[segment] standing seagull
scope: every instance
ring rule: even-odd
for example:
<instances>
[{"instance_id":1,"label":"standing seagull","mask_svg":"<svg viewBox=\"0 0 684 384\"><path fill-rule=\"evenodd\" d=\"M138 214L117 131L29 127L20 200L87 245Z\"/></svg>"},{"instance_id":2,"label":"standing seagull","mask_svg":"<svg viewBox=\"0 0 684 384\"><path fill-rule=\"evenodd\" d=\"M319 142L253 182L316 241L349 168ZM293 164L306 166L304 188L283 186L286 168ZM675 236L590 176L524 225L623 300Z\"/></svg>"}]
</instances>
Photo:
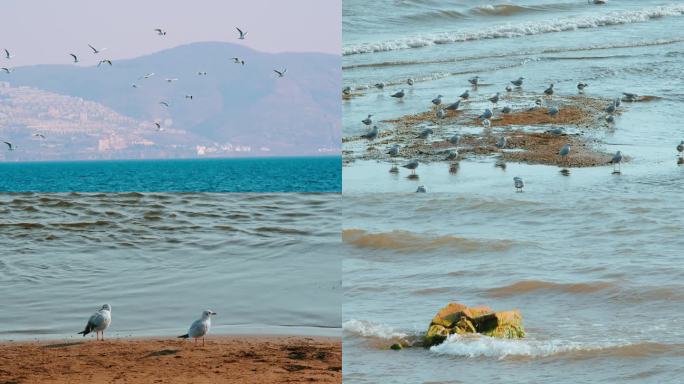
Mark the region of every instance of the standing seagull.
<instances>
[{"instance_id":1,"label":"standing seagull","mask_svg":"<svg viewBox=\"0 0 684 384\"><path fill-rule=\"evenodd\" d=\"M680 155L680 156L684 155L684 140L682 140L679 145L678 144L676 148Z\"/></svg>"},{"instance_id":2,"label":"standing seagull","mask_svg":"<svg viewBox=\"0 0 684 384\"><path fill-rule=\"evenodd\" d=\"M498 92L493 96L488 99L488 100L494 104L497 104L499 100L500 96L500 92Z\"/></svg>"},{"instance_id":3,"label":"standing seagull","mask_svg":"<svg viewBox=\"0 0 684 384\"><path fill-rule=\"evenodd\" d=\"M469 97L469 92L467 89L466 91L462 93L459 97L464 100L468 99Z\"/></svg>"},{"instance_id":4,"label":"standing seagull","mask_svg":"<svg viewBox=\"0 0 684 384\"><path fill-rule=\"evenodd\" d=\"M400 89L402 90L398 91L391 95L391 97L398 98L398 99L402 99L405 95L405 93L403 89Z\"/></svg>"},{"instance_id":5,"label":"standing seagull","mask_svg":"<svg viewBox=\"0 0 684 384\"><path fill-rule=\"evenodd\" d=\"M545 94L551 96L549 95L553 95L554 91L554 84L550 84L550 86L546 89L544 91Z\"/></svg>"},{"instance_id":6,"label":"standing seagull","mask_svg":"<svg viewBox=\"0 0 684 384\"><path fill-rule=\"evenodd\" d=\"M240 40L244 40L248 33L247 32L243 32L240 28L236 27L236 29L239 33L239 38Z\"/></svg>"},{"instance_id":7,"label":"standing seagull","mask_svg":"<svg viewBox=\"0 0 684 384\"><path fill-rule=\"evenodd\" d=\"M522 178L517 176L513 178L515 187L517 192L522 192L524 186L524 182Z\"/></svg>"},{"instance_id":8,"label":"standing seagull","mask_svg":"<svg viewBox=\"0 0 684 384\"><path fill-rule=\"evenodd\" d=\"M366 133L361 135L361 139L362 138L370 140L374 140L377 136L379 131L378 130L377 126L373 126L373 127L370 131Z\"/></svg>"},{"instance_id":9,"label":"standing seagull","mask_svg":"<svg viewBox=\"0 0 684 384\"><path fill-rule=\"evenodd\" d=\"M555 116L559 114L559 112L560 112L558 107L552 106L554 107L549 108L548 113L551 116Z\"/></svg>"},{"instance_id":10,"label":"standing seagull","mask_svg":"<svg viewBox=\"0 0 684 384\"><path fill-rule=\"evenodd\" d=\"M570 150L570 145L568 144L566 144L560 149L559 154L564 161L567 162L567 158L569 154Z\"/></svg>"},{"instance_id":11,"label":"standing seagull","mask_svg":"<svg viewBox=\"0 0 684 384\"><path fill-rule=\"evenodd\" d=\"M496 145L496 147L500 149L504 149L506 145L507 141L505 136L501 136L497 141L495 145Z\"/></svg>"},{"instance_id":12,"label":"standing seagull","mask_svg":"<svg viewBox=\"0 0 684 384\"><path fill-rule=\"evenodd\" d=\"M523 84L524 77L520 77L516 80L510 82L517 87L521 87Z\"/></svg>"},{"instance_id":13,"label":"standing seagull","mask_svg":"<svg viewBox=\"0 0 684 384\"><path fill-rule=\"evenodd\" d=\"M442 97L443 97L440 93L436 98L431 101L434 105L440 105L442 102Z\"/></svg>"},{"instance_id":14,"label":"standing seagull","mask_svg":"<svg viewBox=\"0 0 684 384\"><path fill-rule=\"evenodd\" d=\"M622 152L618 150L612 158L610 162L611 163L613 164L614 168L613 172L618 174L621 170L621 169L620 165L623 159L623 157L621 153ZM617 164L617 171L615 168Z\"/></svg>"},{"instance_id":15,"label":"standing seagull","mask_svg":"<svg viewBox=\"0 0 684 384\"><path fill-rule=\"evenodd\" d=\"M412 160L407 163L401 166L403 167L411 170L413 175L415 175L415 171L418 166L419 166L419 162L416 160Z\"/></svg>"},{"instance_id":16,"label":"standing seagull","mask_svg":"<svg viewBox=\"0 0 684 384\"><path fill-rule=\"evenodd\" d=\"M77 63L79 62L78 58L75 54L71 53L70 52L70 57L71 55L73 59L73 63Z\"/></svg>"},{"instance_id":17,"label":"standing seagull","mask_svg":"<svg viewBox=\"0 0 684 384\"><path fill-rule=\"evenodd\" d=\"M478 76L474 76L468 80L471 85L476 86L478 85L480 77Z\"/></svg>"},{"instance_id":18,"label":"standing seagull","mask_svg":"<svg viewBox=\"0 0 684 384\"><path fill-rule=\"evenodd\" d=\"M577 85L577 89L581 92L583 92L586 87L588 86L588 84L583 82L579 82Z\"/></svg>"},{"instance_id":19,"label":"standing seagull","mask_svg":"<svg viewBox=\"0 0 684 384\"><path fill-rule=\"evenodd\" d=\"M16 145L15 147L11 142L4 141L2 142L8 146L8 150L11 151L15 150L16 149Z\"/></svg>"},{"instance_id":20,"label":"standing seagull","mask_svg":"<svg viewBox=\"0 0 684 384\"><path fill-rule=\"evenodd\" d=\"M284 70L280 71L274 69L274 72L278 74L278 78L279 76L280 78L284 77L284 76L287 71L287 69L282 69Z\"/></svg>"},{"instance_id":21,"label":"standing seagull","mask_svg":"<svg viewBox=\"0 0 684 384\"><path fill-rule=\"evenodd\" d=\"M112 310L110 304L104 304L101 309L94 313L89 319L86 325L84 330L78 333L83 335L84 337L88 334L94 331L96 332L96 340L98 340L99 333L102 332L102 340L104 340L104 331L108 328L111 323L111 312Z\"/></svg>"},{"instance_id":22,"label":"standing seagull","mask_svg":"<svg viewBox=\"0 0 684 384\"><path fill-rule=\"evenodd\" d=\"M491 110L487 108L479 117L479 119L488 119L492 118L493 114Z\"/></svg>"},{"instance_id":23,"label":"standing seagull","mask_svg":"<svg viewBox=\"0 0 684 384\"><path fill-rule=\"evenodd\" d=\"M414 84L414 80L412 78L408 78L407 80L407 84L410 86L413 86Z\"/></svg>"},{"instance_id":24,"label":"standing seagull","mask_svg":"<svg viewBox=\"0 0 684 384\"><path fill-rule=\"evenodd\" d=\"M211 316L217 314L210 310L204 310L202 314L201 318L193 322L190 327L187 333L177 337L180 338L191 338L195 339L195 343L197 343L197 339L201 337L203 341L203 347L205 344L205 335L209 332L211 325Z\"/></svg>"},{"instance_id":25,"label":"standing seagull","mask_svg":"<svg viewBox=\"0 0 684 384\"><path fill-rule=\"evenodd\" d=\"M165 31L160 28L156 28L154 31L160 36L164 36L168 33Z\"/></svg>"},{"instance_id":26,"label":"standing seagull","mask_svg":"<svg viewBox=\"0 0 684 384\"><path fill-rule=\"evenodd\" d=\"M448 110L458 110L460 104L460 100L457 101L449 105L444 109Z\"/></svg>"},{"instance_id":27,"label":"standing seagull","mask_svg":"<svg viewBox=\"0 0 684 384\"><path fill-rule=\"evenodd\" d=\"M362 122L364 125L368 126L372 125L372 118L371 120L372 114L368 114L367 118L363 119Z\"/></svg>"}]
</instances>

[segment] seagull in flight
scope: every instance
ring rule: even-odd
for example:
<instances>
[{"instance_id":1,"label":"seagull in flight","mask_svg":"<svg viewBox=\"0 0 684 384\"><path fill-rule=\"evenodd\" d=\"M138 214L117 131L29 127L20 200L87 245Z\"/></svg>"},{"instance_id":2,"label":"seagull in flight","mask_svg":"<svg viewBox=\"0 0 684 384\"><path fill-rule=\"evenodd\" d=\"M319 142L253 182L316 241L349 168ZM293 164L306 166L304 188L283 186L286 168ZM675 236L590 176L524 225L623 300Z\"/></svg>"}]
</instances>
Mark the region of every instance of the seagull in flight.
<instances>
[{"instance_id":1,"label":"seagull in flight","mask_svg":"<svg viewBox=\"0 0 684 384\"><path fill-rule=\"evenodd\" d=\"M284 77L284 76L287 71L287 69L282 69L284 70L280 71L274 69L274 72L278 74L278 77Z\"/></svg>"},{"instance_id":2,"label":"seagull in flight","mask_svg":"<svg viewBox=\"0 0 684 384\"><path fill-rule=\"evenodd\" d=\"M107 49L107 48L98 49L89 44L87 45L92 49L94 54L98 54Z\"/></svg>"},{"instance_id":3,"label":"seagull in flight","mask_svg":"<svg viewBox=\"0 0 684 384\"><path fill-rule=\"evenodd\" d=\"M207 74L207 72L205 71L199 71L196 73L200 76L206 76Z\"/></svg>"},{"instance_id":4,"label":"seagull in flight","mask_svg":"<svg viewBox=\"0 0 684 384\"><path fill-rule=\"evenodd\" d=\"M165 101L161 101L160 103L159 101L159 104L168 108L169 107L169 103Z\"/></svg>"},{"instance_id":5,"label":"seagull in flight","mask_svg":"<svg viewBox=\"0 0 684 384\"><path fill-rule=\"evenodd\" d=\"M155 75L155 73L148 73L143 76L138 78L138 80L147 79Z\"/></svg>"},{"instance_id":6,"label":"seagull in flight","mask_svg":"<svg viewBox=\"0 0 684 384\"><path fill-rule=\"evenodd\" d=\"M164 131L163 130L162 126L161 128L161 123L156 121L154 123L158 132Z\"/></svg>"},{"instance_id":7,"label":"seagull in flight","mask_svg":"<svg viewBox=\"0 0 684 384\"><path fill-rule=\"evenodd\" d=\"M11 55L9 51L6 49L4 49L5 54L5 58L9 60L10 59L14 57L14 55Z\"/></svg>"},{"instance_id":8,"label":"seagull in flight","mask_svg":"<svg viewBox=\"0 0 684 384\"><path fill-rule=\"evenodd\" d=\"M160 36L164 36L168 33L165 31L160 28L156 28L154 31Z\"/></svg>"},{"instance_id":9,"label":"seagull in flight","mask_svg":"<svg viewBox=\"0 0 684 384\"><path fill-rule=\"evenodd\" d=\"M45 139L45 136L43 134L37 133L32 134L33 137L37 137L43 139Z\"/></svg>"},{"instance_id":10,"label":"seagull in flight","mask_svg":"<svg viewBox=\"0 0 684 384\"><path fill-rule=\"evenodd\" d=\"M74 61L73 62L73 63L77 63L79 62L78 58L75 54L71 53L70 52L70 57L71 55Z\"/></svg>"},{"instance_id":11,"label":"seagull in flight","mask_svg":"<svg viewBox=\"0 0 684 384\"><path fill-rule=\"evenodd\" d=\"M179 78L166 78L165 81L169 83L171 83L179 80L177 79Z\"/></svg>"},{"instance_id":12,"label":"seagull in flight","mask_svg":"<svg viewBox=\"0 0 684 384\"><path fill-rule=\"evenodd\" d=\"M94 313L89 319L86 325L84 330L78 333L83 335L84 337L88 334L94 331L96 332L96 340L100 332L102 332L102 340L104 340L104 331L108 328L111 323L111 306L108 304L104 304L101 309Z\"/></svg>"},{"instance_id":13,"label":"seagull in flight","mask_svg":"<svg viewBox=\"0 0 684 384\"><path fill-rule=\"evenodd\" d=\"M192 100L193 99L193 95L189 94L185 95L185 98L188 99Z\"/></svg>"},{"instance_id":14,"label":"seagull in flight","mask_svg":"<svg viewBox=\"0 0 684 384\"><path fill-rule=\"evenodd\" d=\"M138 85L134 83L132 83L131 86L133 88L138 88Z\"/></svg>"},{"instance_id":15,"label":"seagull in flight","mask_svg":"<svg viewBox=\"0 0 684 384\"><path fill-rule=\"evenodd\" d=\"M14 71L14 68L10 68L2 67L1 70L5 72L7 73L5 74L9 74Z\"/></svg>"},{"instance_id":16,"label":"seagull in flight","mask_svg":"<svg viewBox=\"0 0 684 384\"><path fill-rule=\"evenodd\" d=\"M102 60L98 63L98 67L99 67L103 64L110 64L108 65L112 66L112 61L108 59L104 59Z\"/></svg>"},{"instance_id":17,"label":"seagull in flight","mask_svg":"<svg viewBox=\"0 0 684 384\"><path fill-rule=\"evenodd\" d=\"M8 146L8 150L11 151L15 150L16 148L16 146L9 142L5 141L2 142Z\"/></svg>"},{"instance_id":18,"label":"seagull in flight","mask_svg":"<svg viewBox=\"0 0 684 384\"><path fill-rule=\"evenodd\" d=\"M239 33L239 38L240 40L244 40L248 33L247 32L243 32L240 28L236 27L236 28Z\"/></svg>"}]
</instances>

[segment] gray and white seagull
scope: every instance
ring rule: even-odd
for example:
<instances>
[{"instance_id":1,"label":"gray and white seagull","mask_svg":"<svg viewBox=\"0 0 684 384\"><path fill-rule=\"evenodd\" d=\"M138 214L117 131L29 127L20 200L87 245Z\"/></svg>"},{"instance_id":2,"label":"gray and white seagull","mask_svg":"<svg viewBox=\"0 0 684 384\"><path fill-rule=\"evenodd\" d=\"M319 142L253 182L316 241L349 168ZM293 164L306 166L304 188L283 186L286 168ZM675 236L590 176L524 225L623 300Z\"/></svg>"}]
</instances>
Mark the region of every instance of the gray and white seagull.
<instances>
[{"instance_id":1,"label":"gray and white seagull","mask_svg":"<svg viewBox=\"0 0 684 384\"><path fill-rule=\"evenodd\" d=\"M102 340L104 340L104 331L108 328L112 321L111 312L112 310L110 304L104 304L101 308L90 317L86 325L84 330L78 333L83 335L84 337L88 334L92 332L96 332L96 340L98 340L99 333L102 333Z\"/></svg>"},{"instance_id":2,"label":"gray and white seagull","mask_svg":"<svg viewBox=\"0 0 684 384\"><path fill-rule=\"evenodd\" d=\"M177 337L186 339L191 338L195 339L195 344L197 343L197 339L201 337L203 341L203 347L205 344L205 337L208 333L210 329L211 325L211 316L216 315L216 313L210 310L203 311L200 319L198 319L192 323L187 333Z\"/></svg>"}]
</instances>

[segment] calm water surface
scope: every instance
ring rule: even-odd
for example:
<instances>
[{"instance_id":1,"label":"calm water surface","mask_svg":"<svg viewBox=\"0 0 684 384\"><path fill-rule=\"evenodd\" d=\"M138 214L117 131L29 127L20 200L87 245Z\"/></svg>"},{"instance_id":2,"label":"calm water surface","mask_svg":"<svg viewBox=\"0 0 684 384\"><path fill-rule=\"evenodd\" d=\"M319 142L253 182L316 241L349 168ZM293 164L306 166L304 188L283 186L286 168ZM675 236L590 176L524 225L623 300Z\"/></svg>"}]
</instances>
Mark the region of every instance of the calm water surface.
<instances>
[{"instance_id":1,"label":"calm water surface","mask_svg":"<svg viewBox=\"0 0 684 384\"><path fill-rule=\"evenodd\" d=\"M90 314L106 302L113 306L113 320L109 336L164 336L184 333L190 323L207 307L218 313L212 327L212 333L280 333L339 335L341 296L339 194L166 194L144 193L104 194L0 194L0 241L3 245L0 255L0 339L34 339L75 338Z\"/></svg>"}]
</instances>

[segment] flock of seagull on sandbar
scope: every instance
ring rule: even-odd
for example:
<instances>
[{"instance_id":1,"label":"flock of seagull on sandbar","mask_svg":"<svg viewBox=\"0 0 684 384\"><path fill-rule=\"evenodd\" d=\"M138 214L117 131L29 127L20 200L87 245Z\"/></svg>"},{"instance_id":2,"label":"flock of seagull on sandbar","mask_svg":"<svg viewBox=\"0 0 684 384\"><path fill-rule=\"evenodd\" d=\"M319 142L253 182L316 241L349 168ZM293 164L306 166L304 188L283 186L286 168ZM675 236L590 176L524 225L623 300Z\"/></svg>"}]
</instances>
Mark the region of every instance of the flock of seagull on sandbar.
<instances>
[{"instance_id":1,"label":"flock of seagull on sandbar","mask_svg":"<svg viewBox=\"0 0 684 384\"><path fill-rule=\"evenodd\" d=\"M96 340L104 340L104 331L111 325L112 319L112 307L108 304L104 304L101 308L90 316L83 331L76 333L85 336L95 331L96 335ZM197 345L197 339L201 338L203 347L205 344L205 336L208 334L211 327L211 317L217 314L211 310L206 310L202 312L201 317L193 322L190 326L187 333L177 337L185 339L192 338Z\"/></svg>"},{"instance_id":2,"label":"flock of seagull on sandbar","mask_svg":"<svg viewBox=\"0 0 684 384\"><path fill-rule=\"evenodd\" d=\"M461 103L470 98L470 92L467 88L456 101L449 103L443 103L444 95L438 94L431 102L436 108L436 119L442 119L446 117L446 111L456 111L461 107ZM604 109L606 122L612 124L615 120L615 114L621 106L622 100L633 102L638 100L639 96L635 93L623 92L621 97L614 98ZM550 84L535 101L536 108L542 108L545 103L543 97L547 99L547 108L546 113L551 117L557 116L562 112L557 105L548 105L555 92L554 84ZM366 118L361 121L368 131L359 137L372 141L375 140L380 132L379 128L373 124L372 114L368 114ZM455 134L446 140L454 147L447 150L445 161L458 162L459 156L458 147L461 135ZM493 107L486 108L478 117L486 131L491 127L491 120L494 116ZM398 157L401 146L394 144L385 152L393 161L393 165L389 172L396 173L398 169L394 160ZM619 149L607 164L613 164L613 174L620 174L623 155ZM570 143L565 143L557 152L562 164L567 165L568 157L571 151ZM518 77L505 87L505 92L511 92L515 89L522 90L525 77ZM415 172L419 165L419 160L412 159L401 166L411 171L411 177L416 178ZM426 140L435 132L430 128L424 128L414 138ZM495 145L499 150L505 149L507 144L507 137L503 135L497 138ZM486 99L495 106L501 101L501 92L497 92ZM517 175L514 179L514 185L517 191L522 192L524 185L524 180ZM481 79L479 75L467 79L473 89L477 89ZM401 100L407 95L403 88L391 93L391 97ZM579 81L576 86L578 92L582 94L589 84ZM676 148L680 155L684 160L684 139ZM348 86L342 90L344 96L351 96L352 88ZM513 112L509 105L500 109L504 115ZM564 133L561 128L555 128L548 131L549 133L558 134ZM373 85L382 92L386 84L381 82ZM409 87L414 86L416 80L410 78L405 81ZM421 185L416 192L426 192L426 187Z\"/></svg>"},{"instance_id":3,"label":"flock of seagull on sandbar","mask_svg":"<svg viewBox=\"0 0 684 384\"><path fill-rule=\"evenodd\" d=\"M152 72L137 78L136 82L131 84L132 89L141 87L137 82L143 81L156 75ZM92 54L100 56L108 48L98 48L90 44L88 44ZM107 66L114 66L112 59L106 58L101 58L96 67ZM249 32L244 31L240 28L236 27L239 40L245 40ZM273 70L278 78L283 78L287 72L286 68ZM10 141L2 141L7 146L8 151L14 151L18 147ZM4 49L4 58L8 61L15 57L8 49ZM167 31L161 28L157 28L153 30L159 36L163 37L167 35ZM76 64L81 62L79 56L75 53L69 53L72 59L72 63ZM236 64L245 65L245 59L237 57L232 57L231 60ZM152 122L158 133L164 130L160 121ZM10 67L2 67L1 70L9 75L16 70ZM158 104L162 107L166 108L170 108L170 103L165 100L161 100ZM45 135L41 133L35 133L31 136L45 140ZM179 80L178 78L165 78L166 83L173 83ZM191 100L195 99L193 94L186 94L184 99ZM205 76L209 73L205 71L198 71L197 76Z\"/></svg>"}]
</instances>

